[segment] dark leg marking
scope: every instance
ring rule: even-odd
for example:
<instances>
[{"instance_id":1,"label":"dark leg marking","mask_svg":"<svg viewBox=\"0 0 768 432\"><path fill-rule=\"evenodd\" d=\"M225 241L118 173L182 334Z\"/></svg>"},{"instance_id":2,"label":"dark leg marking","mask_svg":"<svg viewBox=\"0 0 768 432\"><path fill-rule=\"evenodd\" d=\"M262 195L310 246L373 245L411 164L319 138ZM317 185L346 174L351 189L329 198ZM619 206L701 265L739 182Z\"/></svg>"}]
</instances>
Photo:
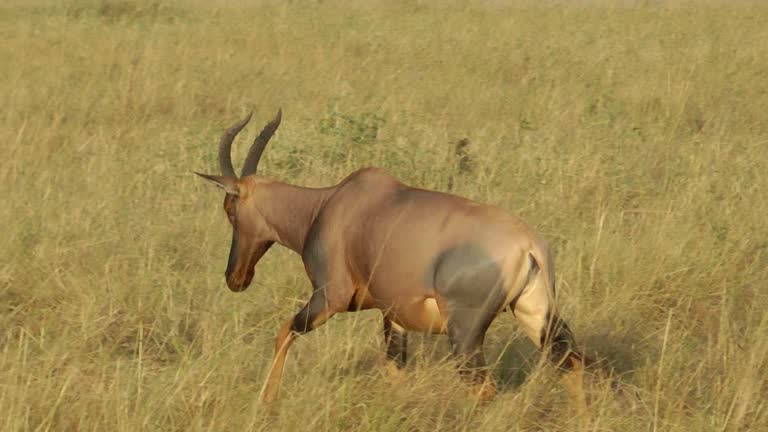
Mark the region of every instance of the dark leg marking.
<instances>
[{"instance_id":1,"label":"dark leg marking","mask_svg":"<svg viewBox=\"0 0 768 432\"><path fill-rule=\"evenodd\" d=\"M326 246L321 238L320 231L322 224L322 212L309 231L302 253L302 259L307 274L313 286L313 292L309 301L295 316L291 329L292 331L300 334L312 331L319 316L324 322L325 317L320 316L330 312L325 290L330 282L328 269L329 261ZM338 311L334 308L333 312Z\"/></svg>"},{"instance_id":2,"label":"dark leg marking","mask_svg":"<svg viewBox=\"0 0 768 432\"><path fill-rule=\"evenodd\" d=\"M395 363L398 369L405 367L407 358L407 333L397 328L393 327L391 320L384 318L384 335L386 346L386 350L387 358Z\"/></svg>"},{"instance_id":3,"label":"dark leg marking","mask_svg":"<svg viewBox=\"0 0 768 432\"><path fill-rule=\"evenodd\" d=\"M459 373L465 378L476 383L481 383L489 373L484 369L486 365L482 348L485 334L488 325L481 329L472 329L461 321L460 314L457 320L454 314L454 318L449 321L448 326L448 334L452 347L452 354L459 362Z\"/></svg>"},{"instance_id":4,"label":"dark leg marking","mask_svg":"<svg viewBox=\"0 0 768 432\"><path fill-rule=\"evenodd\" d=\"M315 290L326 286L330 280L328 272L329 262L326 246L322 240L320 234L320 228L322 225L322 216L318 216L318 218L310 229L306 239L304 249L302 252L302 260L308 276Z\"/></svg>"},{"instance_id":5,"label":"dark leg marking","mask_svg":"<svg viewBox=\"0 0 768 432\"><path fill-rule=\"evenodd\" d=\"M308 302L304 306L295 316L290 330L299 334L303 334L312 331L316 320L321 314L327 312L327 307L324 293L321 291L315 291Z\"/></svg>"},{"instance_id":6,"label":"dark leg marking","mask_svg":"<svg viewBox=\"0 0 768 432\"><path fill-rule=\"evenodd\" d=\"M561 319L557 316L552 317L547 313L547 327L543 329L540 341L542 349L548 351L549 360L559 368L569 370L576 366L575 361L582 361L582 356L576 351L575 340L573 335L566 322Z\"/></svg>"},{"instance_id":7,"label":"dark leg marking","mask_svg":"<svg viewBox=\"0 0 768 432\"><path fill-rule=\"evenodd\" d=\"M585 360L583 355L575 350L575 341L572 333L566 323L558 315L552 316L547 312L547 324L541 336L541 347L547 354L551 362L557 367L558 371L563 373L562 381L574 402L578 417L582 417L586 411L587 405L584 390L583 374L585 365Z\"/></svg>"}]
</instances>

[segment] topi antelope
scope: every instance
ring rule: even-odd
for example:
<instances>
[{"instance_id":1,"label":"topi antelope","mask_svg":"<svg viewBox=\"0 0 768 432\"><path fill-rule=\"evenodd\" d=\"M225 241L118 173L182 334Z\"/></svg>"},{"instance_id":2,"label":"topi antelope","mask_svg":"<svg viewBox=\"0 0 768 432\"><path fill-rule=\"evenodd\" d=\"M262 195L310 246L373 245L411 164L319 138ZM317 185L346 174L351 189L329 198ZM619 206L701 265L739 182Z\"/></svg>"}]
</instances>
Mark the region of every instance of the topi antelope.
<instances>
[{"instance_id":1,"label":"topi antelope","mask_svg":"<svg viewBox=\"0 0 768 432\"><path fill-rule=\"evenodd\" d=\"M251 284L256 264L275 242L291 249L300 255L313 288L309 301L277 331L273 361L261 394L262 402L273 402L278 392L287 351L296 337L316 329L337 313L375 308L382 311L388 367L396 371L406 364L407 331L447 334L462 377L476 386L479 398L490 399L495 393L495 385L485 365L482 347L485 333L496 316L505 309L510 309L530 339L565 373L566 383L580 395L583 365L582 355L574 351L574 337L556 310L554 263L547 243L524 222L496 207L481 204L453 195L407 186L381 169L367 168L355 171L335 186L320 188L299 187L256 175L260 156L280 123L282 113L279 109L275 118L264 127L249 150L239 178L235 175L230 156L231 143L250 120L252 112L225 132L219 143L220 176L195 173L221 187L226 193L223 206L234 231L225 276L229 289L240 293Z\"/></svg>"}]
</instances>

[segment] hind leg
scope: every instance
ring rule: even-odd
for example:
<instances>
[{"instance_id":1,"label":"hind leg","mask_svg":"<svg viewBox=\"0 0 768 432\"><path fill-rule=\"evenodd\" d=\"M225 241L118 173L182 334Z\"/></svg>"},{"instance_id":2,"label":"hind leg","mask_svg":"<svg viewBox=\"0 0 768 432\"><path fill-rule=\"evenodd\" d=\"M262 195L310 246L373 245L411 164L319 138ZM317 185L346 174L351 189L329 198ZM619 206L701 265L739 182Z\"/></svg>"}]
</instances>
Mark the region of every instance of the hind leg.
<instances>
[{"instance_id":1,"label":"hind leg","mask_svg":"<svg viewBox=\"0 0 768 432\"><path fill-rule=\"evenodd\" d=\"M489 254L481 245L467 244L446 251L436 260L434 284L439 295L436 299L441 310L446 311L448 335L453 348L453 356L460 360L462 376L479 387L479 396L483 399L490 399L495 393L495 385L485 363L482 348L485 333L507 300L502 269L499 265L499 259Z\"/></svg>"},{"instance_id":2,"label":"hind leg","mask_svg":"<svg viewBox=\"0 0 768 432\"><path fill-rule=\"evenodd\" d=\"M572 333L565 322L554 314L548 317L546 330L542 332L540 339L541 348L547 352L550 360L559 370L564 372L561 380L574 403L579 414L583 413L586 408L586 402L583 383L584 361L582 354L575 350L575 341Z\"/></svg>"},{"instance_id":3,"label":"hind leg","mask_svg":"<svg viewBox=\"0 0 768 432\"><path fill-rule=\"evenodd\" d=\"M486 332L493 317L486 317L482 322L478 323L478 317L469 314L453 313L448 322L448 334L452 349L452 356L459 361L459 372L463 379L473 385L480 400L491 400L496 394L496 386L491 374L487 367L483 352L483 343Z\"/></svg>"},{"instance_id":4,"label":"hind leg","mask_svg":"<svg viewBox=\"0 0 768 432\"><path fill-rule=\"evenodd\" d=\"M562 381L569 393L576 403L580 413L586 407L583 390L583 375L584 365L583 356L576 349L574 337L566 322L560 318L546 286L540 277L527 286L514 305L513 312L528 336L536 345L563 374Z\"/></svg>"}]
</instances>

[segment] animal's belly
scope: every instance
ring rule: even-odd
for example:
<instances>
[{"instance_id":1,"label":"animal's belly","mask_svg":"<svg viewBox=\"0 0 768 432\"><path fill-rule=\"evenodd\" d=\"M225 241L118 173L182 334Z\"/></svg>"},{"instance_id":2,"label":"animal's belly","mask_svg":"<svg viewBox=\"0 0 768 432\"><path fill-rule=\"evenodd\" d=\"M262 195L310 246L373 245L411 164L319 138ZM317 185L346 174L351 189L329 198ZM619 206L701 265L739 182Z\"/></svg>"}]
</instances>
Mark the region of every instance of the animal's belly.
<instances>
[{"instance_id":1,"label":"animal's belly","mask_svg":"<svg viewBox=\"0 0 768 432\"><path fill-rule=\"evenodd\" d=\"M447 324L443 314L442 315L435 298L430 297L418 297L413 299L401 300L393 311L392 318L397 324L410 331L445 334L447 331Z\"/></svg>"}]
</instances>

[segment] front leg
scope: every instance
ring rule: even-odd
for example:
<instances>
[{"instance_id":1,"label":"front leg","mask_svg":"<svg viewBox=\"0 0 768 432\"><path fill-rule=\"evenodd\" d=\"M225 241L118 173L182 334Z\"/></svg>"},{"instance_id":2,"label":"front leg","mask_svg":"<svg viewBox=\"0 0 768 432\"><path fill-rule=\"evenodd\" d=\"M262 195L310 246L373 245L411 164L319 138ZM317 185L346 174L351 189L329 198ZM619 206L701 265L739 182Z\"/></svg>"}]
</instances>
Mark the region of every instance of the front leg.
<instances>
[{"instance_id":1,"label":"front leg","mask_svg":"<svg viewBox=\"0 0 768 432\"><path fill-rule=\"evenodd\" d=\"M328 305L323 290L315 290L307 304L292 318L285 322L277 334L275 344L275 352L270 370L260 395L260 400L264 403L270 403L274 401L278 394L283 372L286 355L288 349L297 336L311 331L324 323L338 311Z\"/></svg>"},{"instance_id":2,"label":"front leg","mask_svg":"<svg viewBox=\"0 0 768 432\"><path fill-rule=\"evenodd\" d=\"M391 375L398 375L401 370L406 365L407 353L407 334L404 328L393 322L392 320L385 316L384 319L384 336L386 347L386 353L388 361L387 367L388 371Z\"/></svg>"},{"instance_id":3,"label":"front leg","mask_svg":"<svg viewBox=\"0 0 768 432\"><path fill-rule=\"evenodd\" d=\"M260 396L261 402L270 403L276 399L281 381L287 350L298 335L307 333L319 327L335 314L347 310L354 295L353 283L346 268L344 250L340 245L323 242L320 233L323 224L316 222L308 235L302 256L307 274L312 284L313 292L309 301L294 317L285 322L277 334L275 344L275 352L271 368Z\"/></svg>"}]
</instances>

